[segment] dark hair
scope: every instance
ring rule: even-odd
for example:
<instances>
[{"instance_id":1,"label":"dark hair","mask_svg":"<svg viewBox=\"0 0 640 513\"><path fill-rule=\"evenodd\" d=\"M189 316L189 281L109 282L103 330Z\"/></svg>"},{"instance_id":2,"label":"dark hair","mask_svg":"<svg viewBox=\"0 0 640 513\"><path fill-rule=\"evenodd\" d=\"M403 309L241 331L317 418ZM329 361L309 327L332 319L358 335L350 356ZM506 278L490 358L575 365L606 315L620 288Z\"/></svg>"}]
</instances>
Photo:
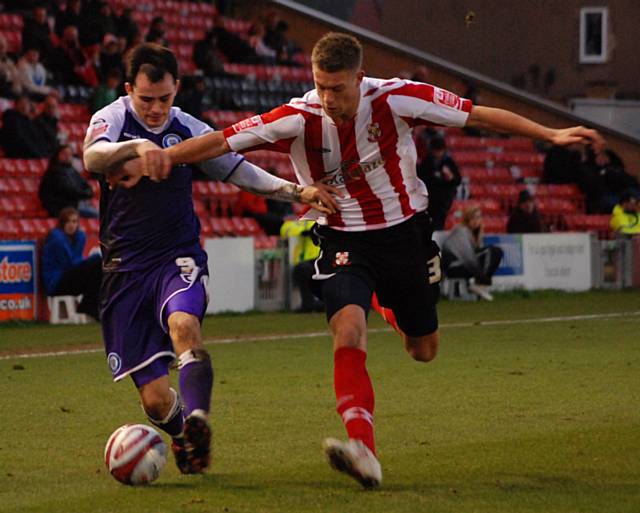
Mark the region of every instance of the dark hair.
<instances>
[{"instance_id":1,"label":"dark hair","mask_svg":"<svg viewBox=\"0 0 640 513\"><path fill-rule=\"evenodd\" d=\"M325 72L331 73L348 70L359 70L362 64L362 47L359 41L351 35L342 33L331 32L324 35L315 45L312 51L312 65Z\"/></svg>"},{"instance_id":2,"label":"dark hair","mask_svg":"<svg viewBox=\"0 0 640 513\"><path fill-rule=\"evenodd\" d=\"M59 156L62 151L67 148L73 150L70 144L59 144L55 149L52 155L49 160L47 168L47 173L57 167L60 163Z\"/></svg>"},{"instance_id":3,"label":"dark hair","mask_svg":"<svg viewBox=\"0 0 640 513\"><path fill-rule=\"evenodd\" d=\"M444 137L442 137L438 135L432 137L429 143L429 146L430 150L434 150L436 151L441 150L445 150L446 148L446 143Z\"/></svg>"},{"instance_id":4,"label":"dark hair","mask_svg":"<svg viewBox=\"0 0 640 513\"><path fill-rule=\"evenodd\" d=\"M166 73L169 73L176 82L178 78L178 64L175 56L170 49L154 43L144 43L135 47L131 53L127 68L127 81L133 85L139 73L144 73L152 84L162 81Z\"/></svg>"},{"instance_id":5,"label":"dark hair","mask_svg":"<svg viewBox=\"0 0 640 513\"><path fill-rule=\"evenodd\" d=\"M533 199L533 197L530 192L526 189L524 189L519 192L518 199L518 203L520 204L524 203Z\"/></svg>"},{"instance_id":6,"label":"dark hair","mask_svg":"<svg viewBox=\"0 0 640 513\"><path fill-rule=\"evenodd\" d=\"M71 217L75 216L79 216L79 211L75 208L70 206L62 209L59 214L58 219L58 227L64 230L64 227Z\"/></svg>"}]
</instances>

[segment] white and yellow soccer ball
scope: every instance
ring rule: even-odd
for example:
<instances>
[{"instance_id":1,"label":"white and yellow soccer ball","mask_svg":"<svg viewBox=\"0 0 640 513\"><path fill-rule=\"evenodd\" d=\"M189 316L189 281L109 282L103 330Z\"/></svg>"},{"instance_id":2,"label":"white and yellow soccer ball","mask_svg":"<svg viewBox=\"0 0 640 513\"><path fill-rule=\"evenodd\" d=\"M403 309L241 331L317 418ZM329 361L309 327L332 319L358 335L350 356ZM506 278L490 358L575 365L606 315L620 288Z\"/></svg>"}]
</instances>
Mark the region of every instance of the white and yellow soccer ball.
<instances>
[{"instance_id":1,"label":"white and yellow soccer ball","mask_svg":"<svg viewBox=\"0 0 640 513\"><path fill-rule=\"evenodd\" d=\"M120 482L129 485L142 485L150 483L157 479L166 463L167 447L160 434L152 427L142 424L127 424L114 431L109 438L105 447L104 459L106 466L113 477Z\"/></svg>"}]
</instances>

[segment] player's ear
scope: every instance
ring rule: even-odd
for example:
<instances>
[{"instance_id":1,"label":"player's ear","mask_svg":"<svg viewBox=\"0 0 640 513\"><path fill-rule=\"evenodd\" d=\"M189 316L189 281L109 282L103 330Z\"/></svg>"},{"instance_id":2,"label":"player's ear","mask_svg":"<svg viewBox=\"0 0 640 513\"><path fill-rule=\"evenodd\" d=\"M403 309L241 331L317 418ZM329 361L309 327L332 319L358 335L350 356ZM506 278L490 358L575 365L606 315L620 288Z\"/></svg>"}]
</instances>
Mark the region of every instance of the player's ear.
<instances>
[{"instance_id":1,"label":"player's ear","mask_svg":"<svg viewBox=\"0 0 640 513\"><path fill-rule=\"evenodd\" d=\"M133 93L133 87L131 83L129 82L125 82L124 85L127 95L132 95Z\"/></svg>"},{"instance_id":2,"label":"player's ear","mask_svg":"<svg viewBox=\"0 0 640 513\"><path fill-rule=\"evenodd\" d=\"M175 95L176 94L177 94L180 88L181 84L180 80L178 79L176 79Z\"/></svg>"},{"instance_id":3,"label":"player's ear","mask_svg":"<svg viewBox=\"0 0 640 513\"><path fill-rule=\"evenodd\" d=\"M362 81L365 75L365 71L362 69L360 69L357 73L357 79L359 85Z\"/></svg>"}]
</instances>

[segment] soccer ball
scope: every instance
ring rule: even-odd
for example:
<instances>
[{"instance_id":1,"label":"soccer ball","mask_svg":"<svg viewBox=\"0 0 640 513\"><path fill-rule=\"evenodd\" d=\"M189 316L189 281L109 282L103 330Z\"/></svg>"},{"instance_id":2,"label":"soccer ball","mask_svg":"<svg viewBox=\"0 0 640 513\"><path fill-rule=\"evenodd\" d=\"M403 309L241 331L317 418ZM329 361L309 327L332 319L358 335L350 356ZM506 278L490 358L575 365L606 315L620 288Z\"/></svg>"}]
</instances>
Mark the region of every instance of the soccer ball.
<instances>
[{"instance_id":1,"label":"soccer ball","mask_svg":"<svg viewBox=\"0 0 640 513\"><path fill-rule=\"evenodd\" d=\"M122 483L129 485L140 485L150 483L157 479L166 462L167 446L157 431L151 427L143 424L127 424L114 431L109 438L105 447L104 458L106 466L113 477Z\"/></svg>"}]
</instances>

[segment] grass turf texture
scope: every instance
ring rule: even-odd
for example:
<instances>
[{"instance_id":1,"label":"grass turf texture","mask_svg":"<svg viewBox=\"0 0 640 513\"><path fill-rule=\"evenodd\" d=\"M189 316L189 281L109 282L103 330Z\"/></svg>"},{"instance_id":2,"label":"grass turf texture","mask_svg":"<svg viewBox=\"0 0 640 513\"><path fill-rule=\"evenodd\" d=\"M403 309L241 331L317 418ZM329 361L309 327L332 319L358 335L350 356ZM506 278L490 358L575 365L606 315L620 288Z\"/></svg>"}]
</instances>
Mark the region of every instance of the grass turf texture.
<instances>
[{"instance_id":1,"label":"grass turf texture","mask_svg":"<svg viewBox=\"0 0 640 513\"><path fill-rule=\"evenodd\" d=\"M370 334L369 369L376 388L377 440L385 480L380 491L364 492L356 483L328 469L319 446L325 436L343 436L343 429L334 408L329 336L208 346L215 364L213 469L205 476L180 476L171 459L158 481L147 488L124 487L108 476L102 462L102 451L109 434L122 423L145 421L131 383L111 384L103 353L0 361L0 511L5 512L339 512L640 512L640 378L640 315L575 321L454 327L453 323L640 311L640 291L575 294L542 293L501 295L494 303L441 303L442 345L438 359L427 365L414 362L405 354L395 333L383 331ZM322 315L254 314L212 317L205 321L205 338L313 332L326 330ZM27 326L0 326L0 352L95 346L100 334L96 326L65 327ZM380 328L384 324L372 313L370 326Z\"/></svg>"}]
</instances>

